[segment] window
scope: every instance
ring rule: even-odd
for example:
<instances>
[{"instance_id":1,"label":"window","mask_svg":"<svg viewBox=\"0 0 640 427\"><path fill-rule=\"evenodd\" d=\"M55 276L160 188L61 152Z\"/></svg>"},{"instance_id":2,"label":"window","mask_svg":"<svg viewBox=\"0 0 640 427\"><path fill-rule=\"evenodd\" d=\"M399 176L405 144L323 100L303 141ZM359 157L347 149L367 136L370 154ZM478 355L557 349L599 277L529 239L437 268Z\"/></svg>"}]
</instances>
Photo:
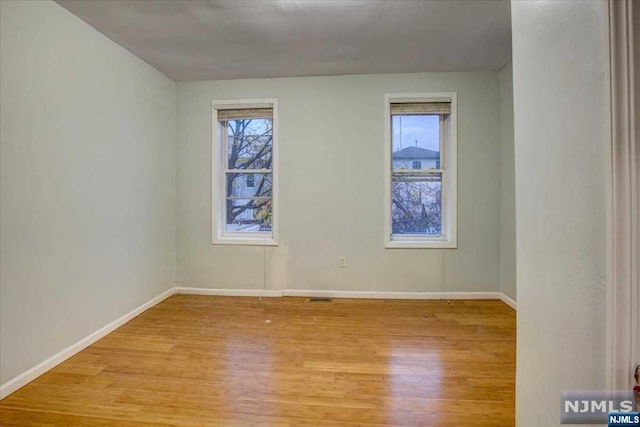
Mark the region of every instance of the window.
<instances>
[{"instance_id":1,"label":"window","mask_svg":"<svg viewBox=\"0 0 640 427\"><path fill-rule=\"evenodd\" d=\"M261 100L230 100L213 102L213 119L214 123L213 142L213 186L213 244L238 244L277 245L277 202L276 170L277 136L277 99L263 99Z\"/></svg>"},{"instance_id":2,"label":"window","mask_svg":"<svg viewBox=\"0 0 640 427\"><path fill-rule=\"evenodd\" d=\"M386 114L386 175L385 242L387 248L457 248L456 223L457 219L456 204L456 115L457 97L455 93L440 94L389 94L385 96Z\"/></svg>"}]
</instances>

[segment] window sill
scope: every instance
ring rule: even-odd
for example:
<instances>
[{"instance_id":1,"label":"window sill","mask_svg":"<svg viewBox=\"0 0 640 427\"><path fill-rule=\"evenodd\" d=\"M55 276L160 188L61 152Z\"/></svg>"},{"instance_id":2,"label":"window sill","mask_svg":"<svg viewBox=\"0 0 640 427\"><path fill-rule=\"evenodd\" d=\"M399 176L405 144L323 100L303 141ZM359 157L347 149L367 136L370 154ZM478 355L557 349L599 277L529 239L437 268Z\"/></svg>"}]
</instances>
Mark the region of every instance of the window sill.
<instances>
[{"instance_id":1,"label":"window sill","mask_svg":"<svg viewBox=\"0 0 640 427\"><path fill-rule=\"evenodd\" d=\"M385 249L427 249L431 248L438 249L457 249L457 242L453 241L445 240L387 240L385 243Z\"/></svg>"},{"instance_id":2,"label":"window sill","mask_svg":"<svg viewBox=\"0 0 640 427\"><path fill-rule=\"evenodd\" d=\"M211 243L213 245L233 245L256 246L278 246L278 242L272 238L257 239L255 238L229 237L215 238Z\"/></svg>"}]
</instances>

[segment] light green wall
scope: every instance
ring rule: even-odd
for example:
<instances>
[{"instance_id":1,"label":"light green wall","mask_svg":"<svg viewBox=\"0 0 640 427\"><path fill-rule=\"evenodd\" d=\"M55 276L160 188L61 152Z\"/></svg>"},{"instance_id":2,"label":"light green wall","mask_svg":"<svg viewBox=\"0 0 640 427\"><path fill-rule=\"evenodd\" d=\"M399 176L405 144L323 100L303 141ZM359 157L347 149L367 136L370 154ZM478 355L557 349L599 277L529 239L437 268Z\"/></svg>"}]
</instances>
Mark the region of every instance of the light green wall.
<instances>
[{"instance_id":1,"label":"light green wall","mask_svg":"<svg viewBox=\"0 0 640 427\"><path fill-rule=\"evenodd\" d=\"M170 288L174 280L174 187L175 83L51 1L0 1L0 117L1 196L0 213L0 380L2 384Z\"/></svg>"},{"instance_id":2,"label":"light green wall","mask_svg":"<svg viewBox=\"0 0 640 427\"><path fill-rule=\"evenodd\" d=\"M374 291L499 291L500 195L499 88L497 72L378 75L268 79L186 83L178 83L176 165L177 277L179 285L210 288L273 288ZM459 97L458 168L458 249L384 249L384 94L393 92L457 92ZM211 101L215 99L275 97L279 99L280 163L280 247L211 246ZM338 268L339 255L347 256L347 268Z\"/></svg>"}]
</instances>

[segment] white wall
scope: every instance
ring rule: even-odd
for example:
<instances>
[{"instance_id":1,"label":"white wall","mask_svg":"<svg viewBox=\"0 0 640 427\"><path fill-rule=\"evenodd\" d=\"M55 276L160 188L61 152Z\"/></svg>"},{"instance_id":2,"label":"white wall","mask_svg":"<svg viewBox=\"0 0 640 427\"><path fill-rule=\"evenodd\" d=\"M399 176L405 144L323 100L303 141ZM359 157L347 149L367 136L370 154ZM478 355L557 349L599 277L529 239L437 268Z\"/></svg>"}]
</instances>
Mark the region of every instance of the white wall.
<instances>
[{"instance_id":1,"label":"white wall","mask_svg":"<svg viewBox=\"0 0 640 427\"><path fill-rule=\"evenodd\" d=\"M605 352L606 200L606 103L604 6L601 2L584 1L564 2L512 1L512 9L515 146L518 316L517 383L517 421L519 426L559 426L561 390L602 389L605 385Z\"/></svg>"},{"instance_id":2,"label":"white wall","mask_svg":"<svg viewBox=\"0 0 640 427\"><path fill-rule=\"evenodd\" d=\"M174 185L175 83L123 49L53 2L1 2L0 6L1 118L1 189L0 230L1 234L0 313L0 383L8 380L168 289L174 280Z\"/></svg>"},{"instance_id":3,"label":"white wall","mask_svg":"<svg viewBox=\"0 0 640 427\"><path fill-rule=\"evenodd\" d=\"M500 163L498 120L498 72L442 73L265 79L187 83L178 83L176 166L177 281L180 285L210 288L278 288L334 290L407 291L442 291L444 279L446 291L499 291ZM456 250L422 249L384 249L384 92L450 92L459 92L458 156L459 246ZM279 99L280 171L280 247L211 246L211 101L215 99L275 97ZM347 256L347 268L338 268L339 255Z\"/></svg>"},{"instance_id":4,"label":"white wall","mask_svg":"<svg viewBox=\"0 0 640 427\"><path fill-rule=\"evenodd\" d=\"M515 300L516 296L516 246L515 211L515 176L513 102L513 83L512 74L513 68L511 62L499 71L499 110L500 165L500 291Z\"/></svg>"}]
</instances>

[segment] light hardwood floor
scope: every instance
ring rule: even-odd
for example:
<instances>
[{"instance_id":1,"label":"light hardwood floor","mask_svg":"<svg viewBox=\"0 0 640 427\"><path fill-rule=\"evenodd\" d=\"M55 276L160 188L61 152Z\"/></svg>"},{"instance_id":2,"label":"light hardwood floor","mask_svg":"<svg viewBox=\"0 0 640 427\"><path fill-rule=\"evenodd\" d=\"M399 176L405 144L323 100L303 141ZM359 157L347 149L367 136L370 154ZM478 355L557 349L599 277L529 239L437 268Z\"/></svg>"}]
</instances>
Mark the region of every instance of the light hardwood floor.
<instances>
[{"instance_id":1,"label":"light hardwood floor","mask_svg":"<svg viewBox=\"0 0 640 427\"><path fill-rule=\"evenodd\" d=\"M510 426L514 424L515 346L515 311L497 300L420 301L335 299L331 302L312 302L304 298L257 298L176 295L157 305L0 402L0 424L4 426L53 425L221 425L344 426L351 425L438 426Z\"/></svg>"}]
</instances>

